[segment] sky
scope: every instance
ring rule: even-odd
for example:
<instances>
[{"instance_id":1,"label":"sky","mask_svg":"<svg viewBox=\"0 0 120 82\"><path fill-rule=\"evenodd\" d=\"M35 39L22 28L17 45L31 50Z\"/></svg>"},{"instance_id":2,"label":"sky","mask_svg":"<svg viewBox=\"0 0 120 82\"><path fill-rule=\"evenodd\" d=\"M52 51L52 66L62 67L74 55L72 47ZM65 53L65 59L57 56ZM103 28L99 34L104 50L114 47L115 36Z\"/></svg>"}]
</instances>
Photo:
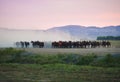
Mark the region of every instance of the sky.
<instances>
[{"instance_id":1,"label":"sky","mask_svg":"<svg viewBox=\"0 0 120 82\"><path fill-rule=\"evenodd\" d=\"M0 28L25 29L46 29L59 26L70 25L74 25L91 26L99 26L99 27L115 25L120 25L120 0L0 0Z\"/></svg>"}]
</instances>

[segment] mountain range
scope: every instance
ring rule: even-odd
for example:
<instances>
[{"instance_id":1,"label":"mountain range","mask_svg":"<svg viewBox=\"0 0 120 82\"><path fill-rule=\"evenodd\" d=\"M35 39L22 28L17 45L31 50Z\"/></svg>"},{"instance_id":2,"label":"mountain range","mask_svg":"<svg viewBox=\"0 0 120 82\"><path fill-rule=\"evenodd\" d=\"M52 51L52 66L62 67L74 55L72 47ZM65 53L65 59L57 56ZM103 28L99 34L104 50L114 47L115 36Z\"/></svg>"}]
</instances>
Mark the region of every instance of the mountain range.
<instances>
[{"instance_id":1,"label":"mountain range","mask_svg":"<svg viewBox=\"0 0 120 82\"><path fill-rule=\"evenodd\" d=\"M120 36L120 25L116 26L114 26L100 27L102 28L93 26L88 27L76 25L66 25L68 26L63 26L51 28L46 30L26 30L22 29L24 30L14 29L0 28L0 47L2 47L6 45L8 48L8 46L12 46L14 42L19 41L33 41L31 40L36 41L36 40L43 41L57 41L61 40L66 41L70 40L74 41L79 40L97 40L95 39L99 36Z\"/></svg>"},{"instance_id":2,"label":"mountain range","mask_svg":"<svg viewBox=\"0 0 120 82\"><path fill-rule=\"evenodd\" d=\"M116 26L112 26L102 27L103 28L92 26L88 27L76 25L66 25L68 26L56 27L46 30L49 31L54 32L59 31L63 32L68 33L72 36L80 39L96 39L98 35L99 36L120 36L120 25Z\"/></svg>"}]
</instances>

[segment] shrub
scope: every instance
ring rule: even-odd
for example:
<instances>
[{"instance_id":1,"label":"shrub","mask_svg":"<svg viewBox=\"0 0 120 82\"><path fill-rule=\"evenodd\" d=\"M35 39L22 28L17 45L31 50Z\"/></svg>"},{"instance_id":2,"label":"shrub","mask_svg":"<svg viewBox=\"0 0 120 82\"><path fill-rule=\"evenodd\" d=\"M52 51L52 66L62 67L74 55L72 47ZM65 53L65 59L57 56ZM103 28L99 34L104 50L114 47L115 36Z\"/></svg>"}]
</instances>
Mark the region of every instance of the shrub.
<instances>
[{"instance_id":1,"label":"shrub","mask_svg":"<svg viewBox=\"0 0 120 82\"><path fill-rule=\"evenodd\" d=\"M88 65L96 59L98 57L95 55L85 55L87 56L83 56L79 57L77 65Z\"/></svg>"},{"instance_id":2,"label":"shrub","mask_svg":"<svg viewBox=\"0 0 120 82\"><path fill-rule=\"evenodd\" d=\"M8 48L6 49L0 49L0 63L15 63L30 64L55 64L57 63L62 64L66 64L81 65L89 65L93 66L108 67L120 67L120 55L116 55L118 56L114 55L108 54L104 56L98 56L94 54L83 55L71 54L63 54L47 55L33 54L26 52L22 50L17 50L12 48Z\"/></svg>"},{"instance_id":3,"label":"shrub","mask_svg":"<svg viewBox=\"0 0 120 82\"><path fill-rule=\"evenodd\" d=\"M20 54L21 54L25 51L21 50L17 50L13 48L7 48L5 49L0 49L0 63L12 62L14 59L16 60L20 58Z\"/></svg>"},{"instance_id":4,"label":"shrub","mask_svg":"<svg viewBox=\"0 0 120 82\"><path fill-rule=\"evenodd\" d=\"M93 66L97 66L104 67L120 67L120 57L115 58L117 57L113 57L113 55L109 54L108 54L104 56L99 59L98 59L90 64Z\"/></svg>"}]
</instances>

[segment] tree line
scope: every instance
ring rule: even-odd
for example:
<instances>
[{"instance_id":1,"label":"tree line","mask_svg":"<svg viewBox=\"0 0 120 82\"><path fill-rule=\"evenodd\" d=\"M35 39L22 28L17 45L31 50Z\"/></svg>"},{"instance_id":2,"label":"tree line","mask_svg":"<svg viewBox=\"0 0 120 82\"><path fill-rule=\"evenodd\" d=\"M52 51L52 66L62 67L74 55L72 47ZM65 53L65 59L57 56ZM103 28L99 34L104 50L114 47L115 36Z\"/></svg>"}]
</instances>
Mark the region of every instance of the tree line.
<instances>
[{"instance_id":1,"label":"tree line","mask_svg":"<svg viewBox=\"0 0 120 82\"><path fill-rule=\"evenodd\" d=\"M120 36L99 36L98 35L97 40L120 40Z\"/></svg>"}]
</instances>

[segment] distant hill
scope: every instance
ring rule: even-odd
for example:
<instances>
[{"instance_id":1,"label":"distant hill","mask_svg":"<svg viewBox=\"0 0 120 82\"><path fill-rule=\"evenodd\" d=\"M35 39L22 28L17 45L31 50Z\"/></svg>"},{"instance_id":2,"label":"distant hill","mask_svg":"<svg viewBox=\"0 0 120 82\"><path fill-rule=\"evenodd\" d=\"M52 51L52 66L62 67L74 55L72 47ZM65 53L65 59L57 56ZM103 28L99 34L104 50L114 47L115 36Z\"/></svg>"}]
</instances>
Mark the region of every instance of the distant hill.
<instances>
[{"instance_id":1,"label":"distant hill","mask_svg":"<svg viewBox=\"0 0 120 82\"><path fill-rule=\"evenodd\" d=\"M61 40L65 41L70 40L76 41L74 40L97 40L95 39L99 36L120 36L120 25L118 26L110 26L101 28L93 26L89 27L82 26L76 25L66 25L68 26L63 26L51 28L46 30L33 30L27 29L29 30L22 29L24 30L14 29L0 28L0 47L11 46L13 46L13 43L17 41L33 41L31 40L36 41L36 40L43 41L57 41Z\"/></svg>"},{"instance_id":2,"label":"distant hill","mask_svg":"<svg viewBox=\"0 0 120 82\"><path fill-rule=\"evenodd\" d=\"M118 26L109 26L101 28L93 26L89 27L74 25L68 25L66 26L56 27L46 30L48 31L55 32L59 31L63 32L68 33L73 37L75 37L79 39L96 39L97 36L120 36L120 25Z\"/></svg>"}]
</instances>

